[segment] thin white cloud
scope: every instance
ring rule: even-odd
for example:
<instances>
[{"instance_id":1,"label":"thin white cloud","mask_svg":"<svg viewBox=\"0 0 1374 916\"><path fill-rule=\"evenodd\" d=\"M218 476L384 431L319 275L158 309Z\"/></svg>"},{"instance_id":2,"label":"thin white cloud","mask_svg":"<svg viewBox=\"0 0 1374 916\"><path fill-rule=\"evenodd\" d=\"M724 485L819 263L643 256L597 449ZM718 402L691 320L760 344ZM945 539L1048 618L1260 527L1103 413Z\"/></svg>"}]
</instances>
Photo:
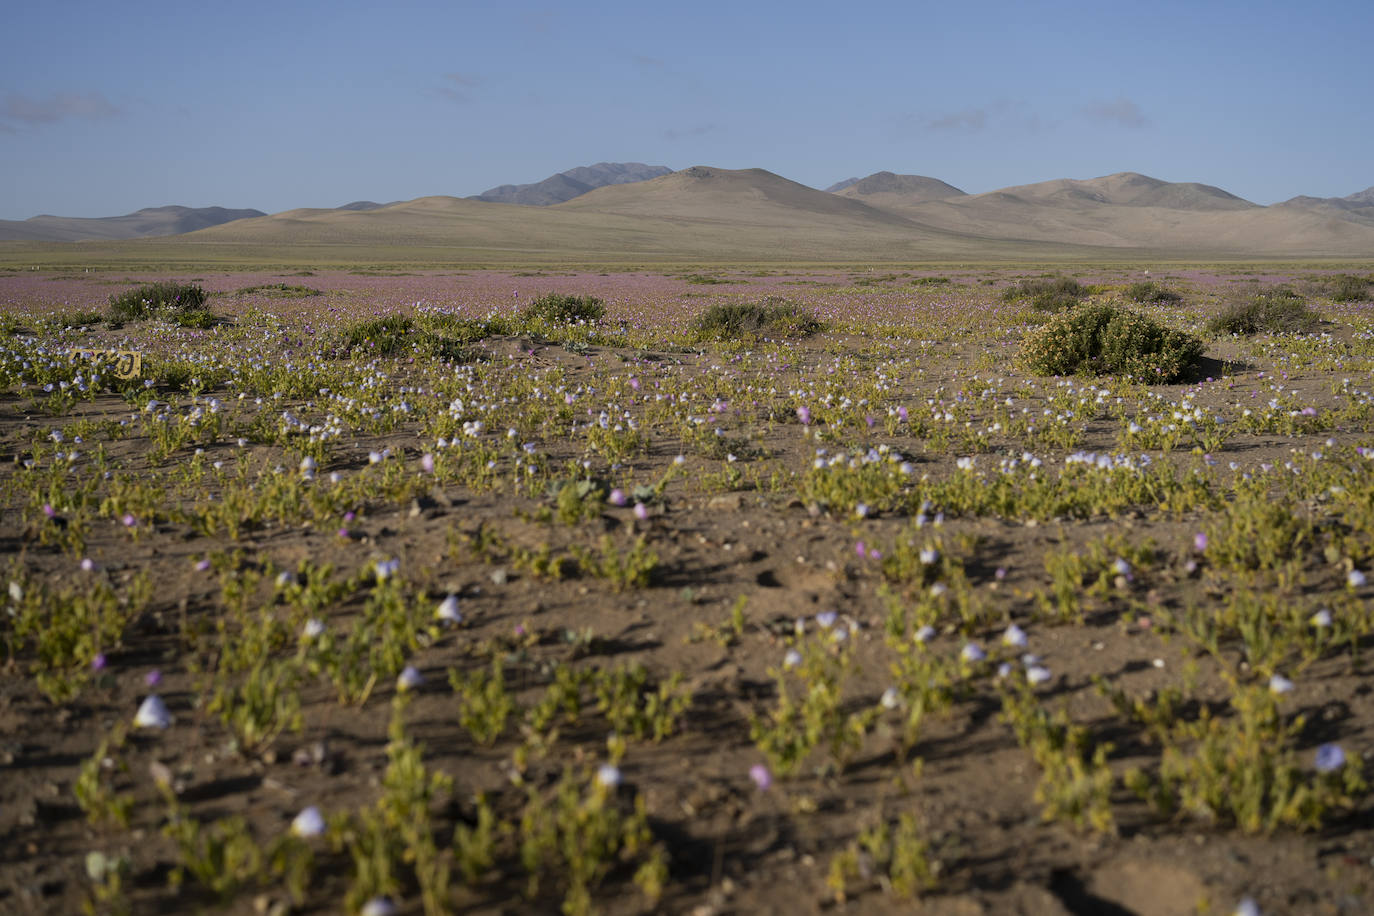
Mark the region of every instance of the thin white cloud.
<instances>
[{"instance_id":1,"label":"thin white cloud","mask_svg":"<svg viewBox=\"0 0 1374 916\"><path fill-rule=\"evenodd\" d=\"M448 84L434 88L432 92L453 103L463 105L472 101L471 91L480 85L480 80L472 76L455 72L451 72L443 75Z\"/></svg>"},{"instance_id":2,"label":"thin white cloud","mask_svg":"<svg viewBox=\"0 0 1374 916\"><path fill-rule=\"evenodd\" d=\"M986 105L962 109L933 116L913 116L912 120L922 129L929 131L947 131L973 133L996 127L1009 127L1031 131L1039 130L1042 125L1039 116L1028 112L1028 105L1021 101L997 100Z\"/></svg>"},{"instance_id":3,"label":"thin white cloud","mask_svg":"<svg viewBox=\"0 0 1374 916\"><path fill-rule=\"evenodd\" d=\"M984 108L972 108L946 114L936 118L929 119L925 124L926 128L932 130L955 130L980 131L986 127L989 116L988 110Z\"/></svg>"},{"instance_id":4,"label":"thin white cloud","mask_svg":"<svg viewBox=\"0 0 1374 916\"><path fill-rule=\"evenodd\" d=\"M1099 101L1084 107L1081 112L1091 119L1104 122L1114 123L1125 127L1138 128L1146 126L1149 122L1135 102L1123 96L1111 101Z\"/></svg>"},{"instance_id":5,"label":"thin white cloud","mask_svg":"<svg viewBox=\"0 0 1374 916\"><path fill-rule=\"evenodd\" d=\"M536 34L549 34L553 32L557 17L557 11L550 9L541 9L522 13L519 18L526 29Z\"/></svg>"},{"instance_id":6,"label":"thin white cloud","mask_svg":"<svg viewBox=\"0 0 1374 916\"><path fill-rule=\"evenodd\" d=\"M687 128L672 128L664 130L662 134L663 138L670 141L698 137L718 130L717 124L709 123Z\"/></svg>"},{"instance_id":7,"label":"thin white cloud","mask_svg":"<svg viewBox=\"0 0 1374 916\"><path fill-rule=\"evenodd\" d=\"M56 93L45 99L38 99L15 93L8 94L0 110L0 117L7 121L20 123L33 126L58 122L70 118L88 118L92 119L116 116L124 113L97 90L82 93L72 92Z\"/></svg>"}]
</instances>

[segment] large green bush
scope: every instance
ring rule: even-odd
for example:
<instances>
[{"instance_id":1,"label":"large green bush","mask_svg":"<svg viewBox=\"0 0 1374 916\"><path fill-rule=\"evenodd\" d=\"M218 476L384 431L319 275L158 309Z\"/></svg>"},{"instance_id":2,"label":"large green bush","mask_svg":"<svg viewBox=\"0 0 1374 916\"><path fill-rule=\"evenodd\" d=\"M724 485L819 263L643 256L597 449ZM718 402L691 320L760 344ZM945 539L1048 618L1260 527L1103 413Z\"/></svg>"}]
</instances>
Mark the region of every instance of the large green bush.
<instances>
[{"instance_id":1,"label":"large green bush","mask_svg":"<svg viewBox=\"0 0 1374 916\"><path fill-rule=\"evenodd\" d=\"M1321 319L1296 292L1287 287L1279 286L1259 293L1246 300L1230 303L1208 322L1207 329L1214 334L1232 334L1246 336L1261 333L1301 333L1313 331L1320 325Z\"/></svg>"},{"instance_id":2,"label":"large green bush","mask_svg":"<svg viewBox=\"0 0 1374 916\"><path fill-rule=\"evenodd\" d=\"M810 336L824 327L811 310L801 304L778 297L771 297L758 303L725 303L713 305L697 316L690 324L689 330L695 340L741 340L765 336L775 338L798 338Z\"/></svg>"},{"instance_id":3,"label":"large green bush","mask_svg":"<svg viewBox=\"0 0 1374 916\"><path fill-rule=\"evenodd\" d=\"M550 293L534 300L521 311L520 318L527 323L568 324L579 322L595 322L604 316L605 308L602 300L593 296Z\"/></svg>"},{"instance_id":4,"label":"large green bush","mask_svg":"<svg viewBox=\"0 0 1374 916\"><path fill-rule=\"evenodd\" d=\"M1203 353L1203 342L1189 334L1170 329L1143 315L1110 303L1095 303L1081 306L1057 317L1034 333L1024 342L1021 357L1029 371L1044 375L1128 375L1154 384L1186 380L1192 376Z\"/></svg>"},{"instance_id":5,"label":"large green bush","mask_svg":"<svg viewBox=\"0 0 1374 916\"><path fill-rule=\"evenodd\" d=\"M209 295L200 285L169 281L160 281L143 285L109 297L109 305L106 315L107 321L116 326L160 315L186 327L203 328L215 323L214 317L205 304Z\"/></svg>"}]
</instances>

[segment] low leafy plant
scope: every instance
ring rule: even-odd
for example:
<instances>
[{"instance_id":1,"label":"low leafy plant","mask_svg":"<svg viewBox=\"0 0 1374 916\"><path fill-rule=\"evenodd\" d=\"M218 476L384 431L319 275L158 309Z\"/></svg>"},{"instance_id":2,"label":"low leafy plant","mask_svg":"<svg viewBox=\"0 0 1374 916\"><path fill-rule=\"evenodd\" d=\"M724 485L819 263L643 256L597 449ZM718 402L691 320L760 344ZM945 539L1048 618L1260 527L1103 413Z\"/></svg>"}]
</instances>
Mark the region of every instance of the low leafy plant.
<instances>
[{"instance_id":1,"label":"low leafy plant","mask_svg":"<svg viewBox=\"0 0 1374 916\"><path fill-rule=\"evenodd\" d=\"M337 818L330 828L331 839L336 848L348 850L354 869L345 904L350 912L356 912L373 896L398 896L404 871L409 870L419 889L425 916L450 912L447 904L451 857L434 839L432 809L452 792L452 778L424 766L424 748L406 734L404 716L407 702L403 694L394 701L387 748L388 765L381 779L382 795L374 805Z\"/></svg>"},{"instance_id":2,"label":"low leafy plant","mask_svg":"<svg viewBox=\"0 0 1374 916\"><path fill-rule=\"evenodd\" d=\"M595 551L575 545L571 551L583 574L606 580L615 591L622 591L648 587L659 568L659 555L648 546L647 539L642 535L638 537L623 550L617 547L611 535L602 535Z\"/></svg>"},{"instance_id":3,"label":"low leafy plant","mask_svg":"<svg viewBox=\"0 0 1374 916\"><path fill-rule=\"evenodd\" d=\"M111 733L103 739L92 756L82 764L73 789L78 804L85 813L90 824L97 827L111 825L128 828L135 797L131 793L117 794L113 784L114 776L127 770L127 766L114 752L123 748L127 737L127 727L119 723Z\"/></svg>"},{"instance_id":4,"label":"low leafy plant","mask_svg":"<svg viewBox=\"0 0 1374 916\"><path fill-rule=\"evenodd\" d=\"M1246 336L1262 333L1303 333L1315 330L1320 325L1321 317L1309 307L1299 294L1287 287L1279 286L1259 293L1248 299L1229 304L1208 322L1207 328L1210 333Z\"/></svg>"},{"instance_id":5,"label":"low leafy plant","mask_svg":"<svg viewBox=\"0 0 1374 916\"><path fill-rule=\"evenodd\" d=\"M480 745L491 746L500 737L510 716L517 711L515 701L507 690L502 662L499 656L493 658L490 674L481 669L466 675L455 669L449 669L449 681L460 701L459 722Z\"/></svg>"},{"instance_id":6,"label":"low leafy plant","mask_svg":"<svg viewBox=\"0 0 1374 916\"><path fill-rule=\"evenodd\" d=\"M1034 798L1043 805L1042 815L1045 820L1067 820L1079 827L1087 826L1099 832L1114 833L1115 825L1110 803L1114 779L1106 758L1113 746L1108 743L1096 743L1087 729L1072 722L1063 708L1052 712L1039 702L1029 685L1023 682L1002 692L1003 718L1013 729L1021 746L1029 751L1042 771Z\"/></svg>"},{"instance_id":7,"label":"low leafy plant","mask_svg":"<svg viewBox=\"0 0 1374 916\"><path fill-rule=\"evenodd\" d=\"M1295 747L1306 722L1301 715L1287 722L1280 713L1274 691L1266 686L1233 684L1232 718L1214 718L1205 705L1196 720L1178 722L1168 733L1159 769L1154 775L1134 768L1125 775L1126 785L1163 814L1185 813L1207 821L1233 824L1246 833L1269 833L1282 826L1314 830L1341 809L1352 809L1368 791L1358 756L1341 754L1339 763L1314 770L1301 763Z\"/></svg>"},{"instance_id":8,"label":"low leafy plant","mask_svg":"<svg viewBox=\"0 0 1374 916\"><path fill-rule=\"evenodd\" d=\"M1022 360L1030 371L1043 375L1130 375L1149 383L1167 383L1185 380L1193 374L1204 350L1202 342L1188 333L1169 329L1145 316L1110 303L1100 303L1081 307L1057 317L1026 340L1021 351Z\"/></svg>"},{"instance_id":9,"label":"low leafy plant","mask_svg":"<svg viewBox=\"0 0 1374 916\"><path fill-rule=\"evenodd\" d=\"M614 777L607 779L600 775L592 778L567 768L549 800L530 784L518 831L520 860L529 877L526 896L535 897L542 881L551 879L565 886L561 911L569 916L584 916L594 911L592 892L609 873L620 864L637 864L634 880L652 903L659 898L667 873L663 851L653 840L642 795L635 797L632 809L619 803Z\"/></svg>"},{"instance_id":10,"label":"low leafy plant","mask_svg":"<svg viewBox=\"0 0 1374 916\"><path fill-rule=\"evenodd\" d=\"M597 708L605 717L617 734L642 739L651 737L656 743L674 733L678 720L690 705L692 700L690 692L680 689L682 677L676 673L655 688L650 686L647 671L641 664L598 672L591 683L597 698Z\"/></svg>"},{"instance_id":11,"label":"low leafy plant","mask_svg":"<svg viewBox=\"0 0 1374 916\"><path fill-rule=\"evenodd\" d=\"M843 904L847 896L850 882L866 877L872 869L863 867L870 862L887 878L884 882L898 898L911 899L936 886L942 864L930 855L930 846L914 814L903 813L895 826L883 819L874 827L862 831L857 839L832 859L827 883L838 903Z\"/></svg>"}]
</instances>

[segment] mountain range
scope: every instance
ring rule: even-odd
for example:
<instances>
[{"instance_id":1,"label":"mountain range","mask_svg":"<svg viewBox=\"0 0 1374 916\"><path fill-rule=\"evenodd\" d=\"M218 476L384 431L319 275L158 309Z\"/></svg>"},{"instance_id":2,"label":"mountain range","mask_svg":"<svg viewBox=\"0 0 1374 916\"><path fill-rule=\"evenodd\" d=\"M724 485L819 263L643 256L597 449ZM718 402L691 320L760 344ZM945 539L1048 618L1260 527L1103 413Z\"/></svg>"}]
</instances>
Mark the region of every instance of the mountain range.
<instances>
[{"instance_id":1,"label":"mountain range","mask_svg":"<svg viewBox=\"0 0 1374 916\"><path fill-rule=\"evenodd\" d=\"M972 195L935 178L881 172L816 190L762 169L731 170L699 165L679 171L636 163L601 163L563 172L535 184L502 186L472 198L428 197L386 204L361 201L333 209L300 209L269 215L243 210L245 216L160 241L189 256L207 246L228 246L240 254L293 249L305 257L344 257L346 252L379 251L409 260L633 259L818 260L904 260L957 257L1013 258L1131 256L1204 257L1374 257L1374 188L1339 198L1298 197L1266 208L1207 184L1167 182L1129 171L1087 180L1059 179ZM41 217L18 223L0 223L2 230L56 217ZM177 207L113 218L116 222Z\"/></svg>"},{"instance_id":2,"label":"mountain range","mask_svg":"<svg viewBox=\"0 0 1374 916\"><path fill-rule=\"evenodd\" d=\"M220 207L190 208L182 206L165 206L145 209L122 216L91 218L39 215L23 221L0 220L0 241L20 241L66 242L93 239L126 239L178 235L241 219L265 216L265 212L254 209L227 209Z\"/></svg>"}]
</instances>

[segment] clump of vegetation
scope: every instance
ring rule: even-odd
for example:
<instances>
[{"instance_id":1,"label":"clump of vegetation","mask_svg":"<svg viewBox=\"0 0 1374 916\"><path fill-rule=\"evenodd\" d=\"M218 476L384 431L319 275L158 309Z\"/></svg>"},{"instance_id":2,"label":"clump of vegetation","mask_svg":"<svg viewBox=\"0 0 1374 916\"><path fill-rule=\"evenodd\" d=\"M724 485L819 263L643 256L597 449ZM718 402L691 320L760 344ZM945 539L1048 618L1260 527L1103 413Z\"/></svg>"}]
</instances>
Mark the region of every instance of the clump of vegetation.
<instances>
[{"instance_id":1,"label":"clump of vegetation","mask_svg":"<svg viewBox=\"0 0 1374 916\"><path fill-rule=\"evenodd\" d=\"M534 300L521 311L520 318L528 323L539 322L550 324L568 324L582 322L596 322L604 316L605 308L602 300L594 296L551 293Z\"/></svg>"},{"instance_id":2,"label":"clump of vegetation","mask_svg":"<svg viewBox=\"0 0 1374 916\"><path fill-rule=\"evenodd\" d=\"M354 322L344 327L336 337L335 350L341 354L390 357L409 351L436 358L462 362L469 361L475 356L466 345L487 335L480 323L468 319L445 320L448 316L425 316L417 320L407 316L393 315Z\"/></svg>"},{"instance_id":3,"label":"clump of vegetation","mask_svg":"<svg viewBox=\"0 0 1374 916\"><path fill-rule=\"evenodd\" d=\"M387 316L379 318L362 320L346 326L339 333L339 348L351 353L360 351L380 356L393 356L410 345L410 337L414 327L413 319L403 316Z\"/></svg>"},{"instance_id":4,"label":"clump of vegetation","mask_svg":"<svg viewBox=\"0 0 1374 916\"><path fill-rule=\"evenodd\" d=\"M1090 291L1072 278L1038 278L1020 281L1004 291L1002 295L1003 300L1009 302L1027 301L1035 310L1047 312L1056 312L1072 308L1077 305Z\"/></svg>"},{"instance_id":5,"label":"clump of vegetation","mask_svg":"<svg viewBox=\"0 0 1374 916\"><path fill-rule=\"evenodd\" d=\"M1022 360L1030 371L1044 375L1129 375L1152 382L1166 383L1184 380L1193 374L1204 349L1201 341L1189 334L1167 328L1147 317L1111 303L1099 303L1078 308L1058 317L1032 335L1023 345Z\"/></svg>"},{"instance_id":6,"label":"clump of vegetation","mask_svg":"<svg viewBox=\"0 0 1374 916\"><path fill-rule=\"evenodd\" d=\"M183 327L204 328L213 325L215 318L205 304L208 297L207 293L200 285L168 281L161 281L134 288L110 297L106 318L111 325L117 327L127 322L162 316Z\"/></svg>"},{"instance_id":7,"label":"clump of vegetation","mask_svg":"<svg viewBox=\"0 0 1374 916\"><path fill-rule=\"evenodd\" d=\"M1178 293L1153 281L1144 281L1130 284L1125 291L1126 299L1137 302L1166 302L1173 303L1182 301L1182 296Z\"/></svg>"},{"instance_id":8,"label":"clump of vegetation","mask_svg":"<svg viewBox=\"0 0 1374 916\"><path fill-rule=\"evenodd\" d=\"M869 287L876 286L898 280L899 276L895 272L882 275L858 277L853 280L853 285L860 287Z\"/></svg>"},{"instance_id":9,"label":"clump of vegetation","mask_svg":"<svg viewBox=\"0 0 1374 916\"><path fill-rule=\"evenodd\" d=\"M237 290L237 295L247 295L255 293L259 293L279 298L303 298L321 295L321 290L311 287L294 284L279 283L246 287Z\"/></svg>"},{"instance_id":10,"label":"clump of vegetation","mask_svg":"<svg viewBox=\"0 0 1374 916\"><path fill-rule=\"evenodd\" d=\"M105 317L102 312L84 309L68 313L60 314L54 317L55 322L67 327L78 327L94 325L98 323Z\"/></svg>"},{"instance_id":11,"label":"clump of vegetation","mask_svg":"<svg viewBox=\"0 0 1374 916\"><path fill-rule=\"evenodd\" d=\"M825 326L810 309L801 304L778 297L770 297L758 303L729 303L713 305L694 319L688 329L696 341L750 339L759 337L786 338L805 338L818 332Z\"/></svg>"},{"instance_id":12,"label":"clump of vegetation","mask_svg":"<svg viewBox=\"0 0 1374 916\"><path fill-rule=\"evenodd\" d=\"M728 284L733 281L718 276L695 273L684 275L684 279L687 283L697 285L711 285Z\"/></svg>"},{"instance_id":13,"label":"clump of vegetation","mask_svg":"<svg viewBox=\"0 0 1374 916\"><path fill-rule=\"evenodd\" d=\"M1321 319L1294 290L1285 286L1279 286L1259 293L1246 300L1229 304L1208 322L1207 329L1214 334L1231 334L1245 336L1261 333L1303 333L1313 331L1320 325Z\"/></svg>"},{"instance_id":14,"label":"clump of vegetation","mask_svg":"<svg viewBox=\"0 0 1374 916\"><path fill-rule=\"evenodd\" d=\"M1338 302L1368 301L1374 293L1374 281L1367 277L1362 277L1346 274L1342 274L1326 278L1321 284L1325 292L1333 301Z\"/></svg>"}]
</instances>

